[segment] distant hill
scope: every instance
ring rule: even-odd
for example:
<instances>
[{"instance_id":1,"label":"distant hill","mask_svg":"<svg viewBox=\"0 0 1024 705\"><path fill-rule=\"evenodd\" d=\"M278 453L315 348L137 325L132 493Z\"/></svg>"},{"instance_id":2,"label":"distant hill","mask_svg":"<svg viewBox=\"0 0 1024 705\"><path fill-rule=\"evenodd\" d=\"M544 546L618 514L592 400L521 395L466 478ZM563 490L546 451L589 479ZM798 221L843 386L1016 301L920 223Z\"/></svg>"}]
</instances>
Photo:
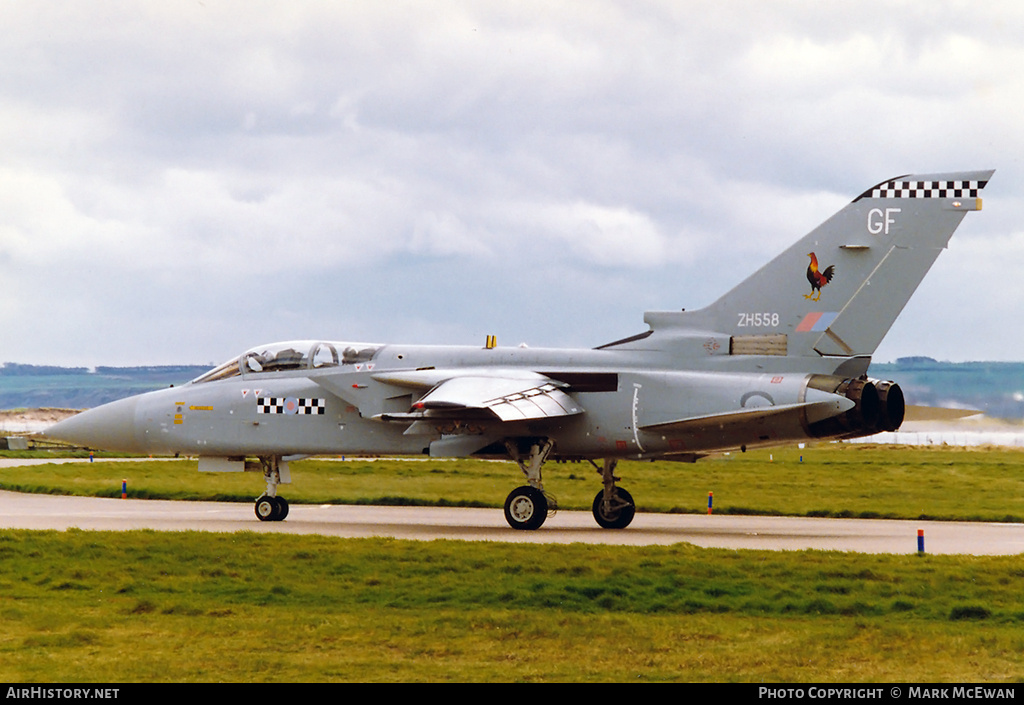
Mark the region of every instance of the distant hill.
<instances>
[{"instance_id":1,"label":"distant hill","mask_svg":"<svg viewBox=\"0 0 1024 705\"><path fill-rule=\"evenodd\" d=\"M185 383L207 371L209 365L118 367L100 367L96 368L40 366L5 362L0 369L0 409L53 407L78 409L89 408L135 394ZM876 378L893 380L900 384L909 404L977 409L994 418L1024 419L1024 362L971 362L959 363L941 362L925 357L899 358L895 363L872 364L869 374Z\"/></svg>"},{"instance_id":2,"label":"distant hill","mask_svg":"<svg viewBox=\"0 0 1024 705\"><path fill-rule=\"evenodd\" d=\"M80 409L89 408L139 393L186 383L210 369L208 365L121 367L98 367L94 370L81 367L40 366L5 362L0 369L0 409L38 408L47 407Z\"/></svg>"}]
</instances>

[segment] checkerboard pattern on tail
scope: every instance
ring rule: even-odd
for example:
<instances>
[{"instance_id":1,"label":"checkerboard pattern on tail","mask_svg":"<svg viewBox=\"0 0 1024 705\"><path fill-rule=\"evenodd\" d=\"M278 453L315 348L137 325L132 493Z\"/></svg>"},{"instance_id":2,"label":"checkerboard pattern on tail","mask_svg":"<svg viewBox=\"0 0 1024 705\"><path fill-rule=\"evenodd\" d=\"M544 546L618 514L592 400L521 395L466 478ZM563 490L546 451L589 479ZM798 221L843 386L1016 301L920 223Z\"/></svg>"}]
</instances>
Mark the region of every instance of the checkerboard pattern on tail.
<instances>
[{"instance_id":1,"label":"checkerboard pattern on tail","mask_svg":"<svg viewBox=\"0 0 1024 705\"><path fill-rule=\"evenodd\" d=\"M868 191L861 197L880 198L976 198L981 190L986 186L987 181L968 180L950 181L909 181L896 179L881 184Z\"/></svg>"}]
</instances>

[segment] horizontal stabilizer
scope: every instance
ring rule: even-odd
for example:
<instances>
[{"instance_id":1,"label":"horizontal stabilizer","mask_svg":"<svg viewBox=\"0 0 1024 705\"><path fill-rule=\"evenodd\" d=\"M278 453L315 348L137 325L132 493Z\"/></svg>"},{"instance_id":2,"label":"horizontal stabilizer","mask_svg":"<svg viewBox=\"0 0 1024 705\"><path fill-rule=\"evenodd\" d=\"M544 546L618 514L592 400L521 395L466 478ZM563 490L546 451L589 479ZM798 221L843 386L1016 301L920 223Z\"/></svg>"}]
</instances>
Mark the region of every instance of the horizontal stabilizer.
<instances>
[{"instance_id":1,"label":"horizontal stabilizer","mask_svg":"<svg viewBox=\"0 0 1024 705\"><path fill-rule=\"evenodd\" d=\"M904 422L925 421L953 421L972 416L983 414L981 410L968 409L933 407L907 405L904 418Z\"/></svg>"}]
</instances>

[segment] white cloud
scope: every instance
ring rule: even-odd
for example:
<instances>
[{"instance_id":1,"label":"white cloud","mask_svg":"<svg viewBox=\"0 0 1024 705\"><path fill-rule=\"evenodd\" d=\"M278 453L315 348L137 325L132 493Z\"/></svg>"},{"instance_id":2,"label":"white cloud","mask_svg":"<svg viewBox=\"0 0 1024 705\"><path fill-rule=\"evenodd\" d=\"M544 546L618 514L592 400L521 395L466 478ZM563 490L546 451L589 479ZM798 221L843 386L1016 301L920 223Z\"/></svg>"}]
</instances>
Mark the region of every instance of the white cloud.
<instances>
[{"instance_id":1,"label":"white cloud","mask_svg":"<svg viewBox=\"0 0 1024 705\"><path fill-rule=\"evenodd\" d=\"M558 258L591 263L604 267L648 268L666 262L668 250L665 239L659 232L657 226L645 215L626 208L617 208L582 202L543 207L525 208L520 211L529 222L535 215L538 219L537 226L543 239L567 246L568 253ZM545 257L548 250L539 243L535 244L537 257Z\"/></svg>"},{"instance_id":2,"label":"white cloud","mask_svg":"<svg viewBox=\"0 0 1024 705\"><path fill-rule=\"evenodd\" d=\"M495 254L487 242L491 239L482 232L475 231L464 223L458 215L449 211L426 210L416 216L411 237L408 244L409 251L414 255L437 256L464 256L489 258Z\"/></svg>"},{"instance_id":3,"label":"white cloud","mask_svg":"<svg viewBox=\"0 0 1024 705\"><path fill-rule=\"evenodd\" d=\"M198 359L216 359L264 338L348 335L374 341L403 334L472 336L496 323L532 344L595 343L642 329L642 310L707 303L871 184L900 173L996 167L985 210L968 218L955 240L883 346L895 356L921 339L913 321L970 317L979 335L943 337L947 357L1017 358L1024 334L982 335L1016 314L1010 294L997 303L962 278L994 250L1008 269L1024 257L1013 238L1024 210L1017 187L1024 172L1015 156L1024 146L1016 117L1024 108L1023 10L1013 3L871 2L847 6L814 2L591 2L580 4L474 2L298 3L213 0L191 4L98 2L13 3L4 9L8 40L0 48L0 278L9 283L0 322L8 332L0 357L17 361L64 362L63 349L94 364L180 362L182 339L196 347Z\"/></svg>"}]
</instances>

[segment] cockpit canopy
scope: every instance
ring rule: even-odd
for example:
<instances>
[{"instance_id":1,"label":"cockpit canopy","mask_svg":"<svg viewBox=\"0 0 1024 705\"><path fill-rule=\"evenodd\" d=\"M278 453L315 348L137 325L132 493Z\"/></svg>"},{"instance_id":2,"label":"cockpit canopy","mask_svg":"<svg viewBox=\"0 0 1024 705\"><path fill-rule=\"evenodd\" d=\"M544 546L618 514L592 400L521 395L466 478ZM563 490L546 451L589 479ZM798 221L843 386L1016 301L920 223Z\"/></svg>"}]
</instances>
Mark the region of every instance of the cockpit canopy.
<instances>
[{"instance_id":1,"label":"cockpit canopy","mask_svg":"<svg viewBox=\"0 0 1024 705\"><path fill-rule=\"evenodd\" d=\"M316 369L363 363L372 360L382 346L372 344L316 341L293 341L257 346L222 364L193 380L193 384L216 381L237 376L296 370Z\"/></svg>"}]
</instances>

